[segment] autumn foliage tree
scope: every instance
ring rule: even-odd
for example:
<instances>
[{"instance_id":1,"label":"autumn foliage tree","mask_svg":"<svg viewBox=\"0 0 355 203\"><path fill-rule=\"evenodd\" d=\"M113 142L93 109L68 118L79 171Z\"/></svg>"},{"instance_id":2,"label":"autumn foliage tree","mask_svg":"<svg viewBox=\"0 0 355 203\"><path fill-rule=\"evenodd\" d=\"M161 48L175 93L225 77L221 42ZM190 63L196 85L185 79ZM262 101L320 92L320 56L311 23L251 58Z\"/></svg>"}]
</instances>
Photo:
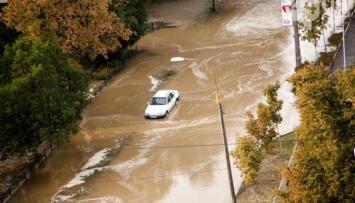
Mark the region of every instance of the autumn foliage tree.
<instances>
[{"instance_id":1,"label":"autumn foliage tree","mask_svg":"<svg viewBox=\"0 0 355 203\"><path fill-rule=\"evenodd\" d=\"M268 150L268 146L271 141L278 135L277 126L282 120L282 118L279 112L281 110L283 102L277 99L277 91L280 87L279 81L274 85L269 85L264 88L264 95L267 99L267 104L259 103L257 107L257 114L256 118L250 111L245 112L248 118L245 128L248 134L252 136L262 144L266 150Z\"/></svg>"},{"instance_id":2,"label":"autumn foliage tree","mask_svg":"<svg viewBox=\"0 0 355 203\"><path fill-rule=\"evenodd\" d=\"M234 165L239 168L244 178L245 185L253 185L256 183L262 160L263 160L268 150L268 145L278 134L276 129L278 124L283 120L279 112L281 110L283 102L277 99L277 92L280 87L279 81L275 84L266 86L263 91L267 104L259 103L257 109L257 118L249 111L245 114L249 117L245 127L247 134L243 136L238 136L236 140L236 146L230 153L234 160Z\"/></svg>"},{"instance_id":3,"label":"autumn foliage tree","mask_svg":"<svg viewBox=\"0 0 355 203\"><path fill-rule=\"evenodd\" d=\"M355 162L353 149L355 145L355 68L345 71L340 71L333 74L323 67L317 67L309 65L295 73L289 80L293 84L297 97L296 106L300 113L301 122L295 132L297 138L297 149L294 155L294 160L289 170L284 174L289 183L288 191L280 194L286 202L354 202L355 192L354 188L355 176Z\"/></svg>"},{"instance_id":4,"label":"autumn foliage tree","mask_svg":"<svg viewBox=\"0 0 355 203\"><path fill-rule=\"evenodd\" d=\"M261 167L261 163L265 155L260 145L255 138L247 135L244 136L238 136L236 140L237 145L230 153L234 160L234 165L240 170L243 175L245 184L248 186L253 185L257 182L258 172Z\"/></svg>"},{"instance_id":5,"label":"autumn foliage tree","mask_svg":"<svg viewBox=\"0 0 355 203\"><path fill-rule=\"evenodd\" d=\"M59 44L64 52L77 54L81 56L87 56L94 60L99 55L107 58L107 54L116 50L121 47L120 39L128 40L132 33L131 30L127 29L122 21L115 12L109 9L110 6L114 8L122 6L122 1L102 0L22 0L10 0L4 9L1 15L1 19L8 27L13 28L22 33L31 40L39 40L45 42L49 41Z\"/></svg>"}]
</instances>

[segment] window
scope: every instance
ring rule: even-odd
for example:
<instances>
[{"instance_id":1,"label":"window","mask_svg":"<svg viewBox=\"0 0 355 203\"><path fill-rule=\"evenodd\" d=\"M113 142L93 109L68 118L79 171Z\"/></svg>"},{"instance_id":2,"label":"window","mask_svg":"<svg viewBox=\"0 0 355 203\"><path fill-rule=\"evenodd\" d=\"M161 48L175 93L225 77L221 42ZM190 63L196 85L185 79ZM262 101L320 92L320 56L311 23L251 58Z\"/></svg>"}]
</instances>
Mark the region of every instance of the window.
<instances>
[{"instance_id":1,"label":"window","mask_svg":"<svg viewBox=\"0 0 355 203\"><path fill-rule=\"evenodd\" d=\"M151 103L151 105L165 105L166 103L166 98L164 97L153 97Z\"/></svg>"}]
</instances>

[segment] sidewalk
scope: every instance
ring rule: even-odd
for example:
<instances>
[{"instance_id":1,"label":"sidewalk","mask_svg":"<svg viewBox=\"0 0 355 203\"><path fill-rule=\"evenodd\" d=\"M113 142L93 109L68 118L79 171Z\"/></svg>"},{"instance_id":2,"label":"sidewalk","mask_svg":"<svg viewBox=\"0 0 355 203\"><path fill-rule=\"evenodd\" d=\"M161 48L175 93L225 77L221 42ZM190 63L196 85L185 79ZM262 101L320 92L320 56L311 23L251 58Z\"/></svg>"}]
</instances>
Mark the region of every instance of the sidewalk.
<instances>
[{"instance_id":1,"label":"sidewalk","mask_svg":"<svg viewBox=\"0 0 355 203\"><path fill-rule=\"evenodd\" d=\"M341 43L334 57L333 63L330 67L330 71L333 72L337 70L338 69L343 69L345 64L345 68L346 67L350 67L355 65L355 17L353 12L350 17L346 18L345 23L349 23L346 29L345 30L345 63L344 62L344 54L343 41L341 41Z\"/></svg>"}]
</instances>

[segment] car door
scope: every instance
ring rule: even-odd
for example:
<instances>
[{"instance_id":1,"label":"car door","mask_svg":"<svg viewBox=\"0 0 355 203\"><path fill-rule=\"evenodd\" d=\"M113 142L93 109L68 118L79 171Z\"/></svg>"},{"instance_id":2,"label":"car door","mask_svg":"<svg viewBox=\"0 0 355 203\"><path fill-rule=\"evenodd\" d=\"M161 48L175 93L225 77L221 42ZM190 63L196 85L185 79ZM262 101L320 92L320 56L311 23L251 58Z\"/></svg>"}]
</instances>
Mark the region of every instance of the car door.
<instances>
[{"instance_id":1,"label":"car door","mask_svg":"<svg viewBox=\"0 0 355 203\"><path fill-rule=\"evenodd\" d=\"M169 113L174 106L176 101L176 99L174 94L170 92L168 96L168 105Z\"/></svg>"}]
</instances>

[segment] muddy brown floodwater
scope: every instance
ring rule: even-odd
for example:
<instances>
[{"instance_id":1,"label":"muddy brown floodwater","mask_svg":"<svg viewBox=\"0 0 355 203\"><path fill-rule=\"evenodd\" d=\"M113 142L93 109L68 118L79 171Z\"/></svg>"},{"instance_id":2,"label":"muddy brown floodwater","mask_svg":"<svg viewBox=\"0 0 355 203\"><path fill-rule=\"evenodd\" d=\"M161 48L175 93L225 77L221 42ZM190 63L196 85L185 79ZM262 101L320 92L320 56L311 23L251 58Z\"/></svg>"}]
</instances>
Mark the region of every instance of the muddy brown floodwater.
<instances>
[{"instance_id":1,"label":"muddy brown floodwater","mask_svg":"<svg viewBox=\"0 0 355 203\"><path fill-rule=\"evenodd\" d=\"M140 40L136 47L142 52L127 62L125 68L99 95L83 114L79 133L73 136L70 142L62 146L45 167L33 174L32 179L21 188L11 200L15 203L81 202L193 202L230 203L231 199L219 113L215 98L215 86L208 73L199 62L191 61L171 63L170 58L178 56L199 60L208 67L216 79L223 106L226 131L230 151L236 145L235 136L244 133L245 111L254 110L258 102L263 101L262 92L263 87L283 79L292 72L293 64L287 64L292 58L292 49L290 49L290 28L281 27L280 1L276 0L229 0L216 1L217 12L209 12L210 0L172 0L149 7L150 21L164 21L178 26L153 31ZM155 120L143 118L148 99L159 89L177 89L180 93L180 101L167 118ZM234 188L238 190L241 180L239 171L233 166ZM165 81L159 80L168 70L177 73ZM124 138L125 146L121 145Z\"/></svg>"}]
</instances>

